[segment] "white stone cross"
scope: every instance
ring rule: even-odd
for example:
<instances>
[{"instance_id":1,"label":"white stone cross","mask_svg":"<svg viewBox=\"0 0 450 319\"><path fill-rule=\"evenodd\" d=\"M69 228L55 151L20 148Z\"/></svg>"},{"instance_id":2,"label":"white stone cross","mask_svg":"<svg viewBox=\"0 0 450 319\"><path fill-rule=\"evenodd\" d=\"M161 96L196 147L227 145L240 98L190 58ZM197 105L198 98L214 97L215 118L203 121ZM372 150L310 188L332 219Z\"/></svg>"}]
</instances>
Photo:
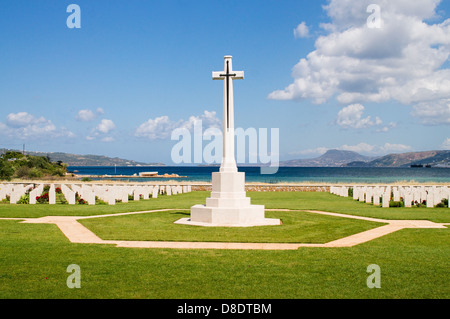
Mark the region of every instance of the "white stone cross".
<instances>
[{"instance_id":1,"label":"white stone cross","mask_svg":"<svg viewBox=\"0 0 450 319\"><path fill-rule=\"evenodd\" d=\"M236 172L237 168L234 155L234 111L233 88L233 80L244 79L244 71L233 71L232 66L232 56L224 56L224 71L212 72L212 76L213 80L224 80L223 109L223 157L220 171Z\"/></svg>"}]
</instances>

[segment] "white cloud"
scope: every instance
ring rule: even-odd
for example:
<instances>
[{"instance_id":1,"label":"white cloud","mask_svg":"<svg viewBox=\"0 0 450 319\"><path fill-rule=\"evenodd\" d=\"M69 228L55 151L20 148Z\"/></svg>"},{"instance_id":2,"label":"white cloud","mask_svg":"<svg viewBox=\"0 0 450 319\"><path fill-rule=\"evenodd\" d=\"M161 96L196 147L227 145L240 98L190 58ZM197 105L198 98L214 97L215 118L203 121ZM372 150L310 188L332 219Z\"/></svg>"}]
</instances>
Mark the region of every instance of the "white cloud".
<instances>
[{"instance_id":1,"label":"white cloud","mask_svg":"<svg viewBox=\"0 0 450 319\"><path fill-rule=\"evenodd\" d=\"M85 137L86 140L90 141L95 140L99 137L101 142L111 142L115 140L110 134L116 129L116 126L112 120L108 119L102 119L98 125L94 128L91 130L90 134Z\"/></svg>"},{"instance_id":2,"label":"white cloud","mask_svg":"<svg viewBox=\"0 0 450 319\"><path fill-rule=\"evenodd\" d=\"M434 24L427 24L424 20L435 16L435 10L440 0L419 0L415 1L397 0L381 0L377 2L381 9L382 28L369 28L366 23L370 13L365 12L372 0L353 1L347 0L332 0L324 8L331 19L330 23L321 25L329 33L318 38L315 43L315 50L311 52L294 66L292 74L295 81L284 89L271 92L267 98L279 100L297 100L310 99L317 105L335 97L342 104L353 104L365 102L380 102L395 100L405 104L418 105L419 110L424 107L420 103L426 103L430 105L439 104L450 98L450 69L441 69L450 56L450 19ZM430 122L437 120L440 124L448 124L450 117L445 111L443 121L437 111L428 117ZM420 112L413 112L413 116L419 116Z\"/></svg>"},{"instance_id":3,"label":"white cloud","mask_svg":"<svg viewBox=\"0 0 450 319\"><path fill-rule=\"evenodd\" d=\"M442 101L427 102L419 103L413 107L412 115L418 118L423 124L428 125L450 124L450 99L440 100Z\"/></svg>"},{"instance_id":4,"label":"white cloud","mask_svg":"<svg viewBox=\"0 0 450 319\"><path fill-rule=\"evenodd\" d=\"M294 37L297 38L305 38L309 36L309 29L305 22L301 22L294 30Z\"/></svg>"},{"instance_id":5,"label":"white cloud","mask_svg":"<svg viewBox=\"0 0 450 319\"><path fill-rule=\"evenodd\" d=\"M342 150L353 151L359 153L363 153L370 154L374 152L376 148L375 146L367 144L368 143L360 143L356 145L344 145L340 147L339 147L336 149Z\"/></svg>"},{"instance_id":6,"label":"white cloud","mask_svg":"<svg viewBox=\"0 0 450 319\"><path fill-rule=\"evenodd\" d=\"M91 110L85 109L87 110L80 110L77 114L76 118L78 121L87 122L94 120L96 117L96 115Z\"/></svg>"},{"instance_id":7,"label":"white cloud","mask_svg":"<svg viewBox=\"0 0 450 319\"><path fill-rule=\"evenodd\" d=\"M384 155L390 153L400 153L410 151L413 149L410 146L402 144L396 144L386 143L383 145L373 145L363 142L353 145L349 145L345 144L341 146L333 148L336 149L356 152L365 155L373 156L378 155ZM307 155L311 156L316 155L316 156L321 155L331 148L321 147L313 149L307 149L300 151L290 153L290 155Z\"/></svg>"},{"instance_id":8,"label":"white cloud","mask_svg":"<svg viewBox=\"0 0 450 319\"><path fill-rule=\"evenodd\" d=\"M402 144L396 144L386 143L381 146L376 145L372 145L365 143L360 143L356 145L344 145L336 149L347 150L356 152L368 155L383 155L389 153L400 153L409 151L412 149L410 146Z\"/></svg>"},{"instance_id":9,"label":"white cloud","mask_svg":"<svg viewBox=\"0 0 450 319\"><path fill-rule=\"evenodd\" d=\"M95 112L91 111L93 110L85 109L81 110L77 113L76 118L78 121L87 122L93 121L95 119L100 115L102 115L105 113L103 109L101 107L97 108Z\"/></svg>"},{"instance_id":10,"label":"white cloud","mask_svg":"<svg viewBox=\"0 0 450 319\"><path fill-rule=\"evenodd\" d=\"M170 120L168 116L163 116L153 119L149 119L138 127L135 132L135 136L140 137L146 137L152 140L157 139L164 139L170 136L170 132L175 128L175 123Z\"/></svg>"},{"instance_id":11,"label":"white cloud","mask_svg":"<svg viewBox=\"0 0 450 319\"><path fill-rule=\"evenodd\" d=\"M221 122L216 116L216 112L210 112L205 110L203 114L199 116L190 116L188 120L183 120L175 121L171 120L168 116L163 116L152 119L149 119L138 127L135 132L135 136L140 137L145 137L151 140L160 139L164 139L169 138L173 130L177 128L185 128L191 131L195 123L202 120L202 124L204 131L208 128L220 128Z\"/></svg>"},{"instance_id":12,"label":"white cloud","mask_svg":"<svg viewBox=\"0 0 450 319\"><path fill-rule=\"evenodd\" d=\"M299 151L288 153L291 155L321 155L325 153L329 150L328 148L324 147L317 147L319 148L301 150Z\"/></svg>"},{"instance_id":13,"label":"white cloud","mask_svg":"<svg viewBox=\"0 0 450 319\"><path fill-rule=\"evenodd\" d=\"M34 140L42 138L51 138L68 137L70 138L75 136L74 134L63 127L58 128L50 121L41 116L42 117L36 117L33 115L26 112L20 112L16 113L7 114L6 123L0 123L0 131L1 135L17 139L28 140Z\"/></svg>"},{"instance_id":14,"label":"white cloud","mask_svg":"<svg viewBox=\"0 0 450 319\"><path fill-rule=\"evenodd\" d=\"M37 118L34 116L26 112L20 112L16 113L11 113L7 115L7 119L6 122L8 126L13 127L24 127L32 125L45 124L45 123L49 124L49 120L48 122L44 117Z\"/></svg>"},{"instance_id":15,"label":"white cloud","mask_svg":"<svg viewBox=\"0 0 450 319\"><path fill-rule=\"evenodd\" d=\"M378 129L377 128L377 132L387 132L392 128L393 128L397 127L397 123L393 122L390 122L389 124Z\"/></svg>"},{"instance_id":16,"label":"white cloud","mask_svg":"<svg viewBox=\"0 0 450 319\"><path fill-rule=\"evenodd\" d=\"M445 141L441 144L441 148L445 149L446 150L450 150L450 138L446 138L446 140L443 140Z\"/></svg>"},{"instance_id":17,"label":"white cloud","mask_svg":"<svg viewBox=\"0 0 450 319\"><path fill-rule=\"evenodd\" d=\"M359 104L352 104L346 107L345 107L338 112L336 123L340 126L344 128L353 128L358 129L367 128L376 125L382 125L382 120L377 116L373 122L370 116L363 118L362 116L365 109L363 105Z\"/></svg>"},{"instance_id":18,"label":"white cloud","mask_svg":"<svg viewBox=\"0 0 450 319\"><path fill-rule=\"evenodd\" d=\"M96 130L97 131L101 133L107 134L108 133L115 129L116 127L113 121L108 119L102 119L100 123L97 125Z\"/></svg>"}]
</instances>

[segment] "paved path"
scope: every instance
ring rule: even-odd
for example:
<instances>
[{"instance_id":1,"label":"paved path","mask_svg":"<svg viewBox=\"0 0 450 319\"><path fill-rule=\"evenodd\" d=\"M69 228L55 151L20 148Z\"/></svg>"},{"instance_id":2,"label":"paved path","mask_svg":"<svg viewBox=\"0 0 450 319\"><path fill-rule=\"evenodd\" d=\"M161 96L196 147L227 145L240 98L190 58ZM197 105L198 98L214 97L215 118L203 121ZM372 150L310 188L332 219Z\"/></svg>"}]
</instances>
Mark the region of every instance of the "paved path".
<instances>
[{"instance_id":1,"label":"paved path","mask_svg":"<svg viewBox=\"0 0 450 319\"><path fill-rule=\"evenodd\" d=\"M375 222L384 223L382 226L326 243L322 244L278 243L242 243L220 242L179 242L157 241L129 241L103 240L77 221L84 219L140 214L164 211L171 211L176 209L162 209L156 210L103 215L85 216L49 216L38 218L0 218L0 220L20 220L24 223L33 223L56 224L59 228L70 241L74 243L97 244L111 244L117 247L150 248L200 249L229 249L258 250L295 250L301 247L350 247L367 242L402 229L409 228L445 228L450 223L436 223L425 220L388 220L344 214L310 210L305 212L345 218L364 220ZM298 211L300 210L272 209L266 211Z\"/></svg>"}]
</instances>

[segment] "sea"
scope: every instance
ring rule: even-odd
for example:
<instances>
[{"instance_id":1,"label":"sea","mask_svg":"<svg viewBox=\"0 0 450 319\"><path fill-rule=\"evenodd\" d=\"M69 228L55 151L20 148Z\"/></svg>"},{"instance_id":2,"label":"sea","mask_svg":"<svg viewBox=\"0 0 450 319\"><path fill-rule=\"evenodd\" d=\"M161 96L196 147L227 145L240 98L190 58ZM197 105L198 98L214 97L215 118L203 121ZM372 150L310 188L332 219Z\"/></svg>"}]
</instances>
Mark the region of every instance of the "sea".
<instances>
[{"instance_id":1,"label":"sea","mask_svg":"<svg viewBox=\"0 0 450 319\"><path fill-rule=\"evenodd\" d=\"M450 168L424 167L386 168L388 167L379 168L371 167L367 168L347 167L279 167L278 171L274 174L261 174L261 167L254 167L244 166L237 169L245 174L246 182L259 183L279 184L288 183L333 183L387 183L406 182L415 183L450 183ZM207 183L211 183L211 173L219 171L219 166L98 166L69 166L68 171L80 175L108 175L109 180L132 182L167 181L172 180L190 182ZM139 175L140 172L158 172L158 175L171 174L177 174L184 177L176 178L132 178L134 174ZM93 180L99 180L102 178L90 177ZM128 177L121 177L118 175L123 175Z\"/></svg>"}]
</instances>

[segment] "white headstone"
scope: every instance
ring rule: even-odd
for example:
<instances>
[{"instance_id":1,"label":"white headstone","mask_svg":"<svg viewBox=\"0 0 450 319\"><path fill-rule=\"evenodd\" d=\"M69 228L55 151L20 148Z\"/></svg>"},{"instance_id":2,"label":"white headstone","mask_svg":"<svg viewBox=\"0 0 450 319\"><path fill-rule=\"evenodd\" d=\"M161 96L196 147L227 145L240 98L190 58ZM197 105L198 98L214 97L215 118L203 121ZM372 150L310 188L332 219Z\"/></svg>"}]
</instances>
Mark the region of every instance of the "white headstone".
<instances>
[{"instance_id":1,"label":"white headstone","mask_svg":"<svg viewBox=\"0 0 450 319\"><path fill-rule=\"evenodd\" d=\"M427 208L431 208L434 207L434 195L432 191L433 190L429 190L427 195L426 198L426 206Z\"/></svg>"},{"instance_id":2,"label":"white headstone","mask_svg":"<svg viewBox=\"0 0 450 319\"><path fill-rule=\"evenodd\" d=\"M382 196L382 207L387 208L389 207L390 195L390 191L389 193L385 192L384 192Z\"/></svg>"},{"instance_id":3,"label":"white headstone","mask_svg":"<svg viewBox=\"0 0 450 319\"><path fill-rule=\"evenodd\" d=\"M412 194L408 193L404 195L404 206L407 207L411 207L411 202L413 201L413 197Z\"/></svg>"},{"instance_id":4,"label":"white headstone","mask_svg":"<svg viewBox=\"0 0 450 319\"><path fill-rule=\"evenodd\" d=\"M154 186L152 192L152 198L157 198L158 196L159 190L159 186Z\"/></svg>"},{"instance_id":5,"label":"white headstone","mask_svg":"<svg viewBox=\"0 0 450 319\"><path fill-rule=\"evenodd\" d=\"M49 195L49 204L55 204L56 202L56 195L55 186L54 184L50 184Z\"/></svg>"}]
</instances>

